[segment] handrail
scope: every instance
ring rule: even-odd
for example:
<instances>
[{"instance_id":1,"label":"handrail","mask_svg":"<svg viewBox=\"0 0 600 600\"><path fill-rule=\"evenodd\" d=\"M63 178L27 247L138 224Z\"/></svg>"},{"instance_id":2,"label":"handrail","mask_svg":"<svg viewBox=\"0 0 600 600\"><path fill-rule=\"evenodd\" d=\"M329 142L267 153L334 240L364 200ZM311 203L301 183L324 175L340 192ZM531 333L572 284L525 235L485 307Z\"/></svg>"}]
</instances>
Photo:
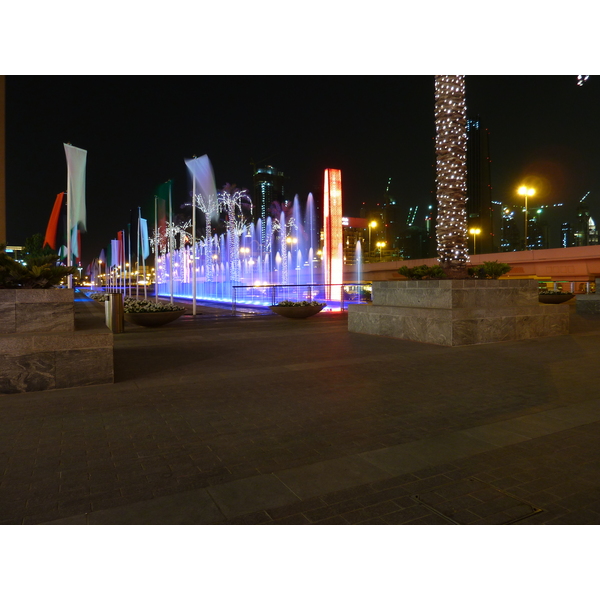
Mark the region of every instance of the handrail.
<instances>
[{"instance_id":1,"label":"handrail","mask_svg":"<svg viewBox=\"0 0 600 600\"><path fill-rule=\"evenodd\" d=\"M232 314L235 316L240 296L243 290L264 290L266 295L270 295L270 301L271 305L277 304L278 290L284 291L287 289L296 291L296 298L300 289L306 290L308 299L313 299L315 295L315 291L322 289L325 291L337 287L341 288L339 300L334 297L335 302L339 301L341 310L345 312L348 301L344 292L343 288L348 287L353 287L363 288L370 285L371 281L363 281L359 282L347 282L334 284L328 283L283 284L247 285L238 285L232 286ZM357 294L357 303L361 303L362 292L358 289ZM331 296L331 292L325 297Z\"/></svg>"}]
</instances>

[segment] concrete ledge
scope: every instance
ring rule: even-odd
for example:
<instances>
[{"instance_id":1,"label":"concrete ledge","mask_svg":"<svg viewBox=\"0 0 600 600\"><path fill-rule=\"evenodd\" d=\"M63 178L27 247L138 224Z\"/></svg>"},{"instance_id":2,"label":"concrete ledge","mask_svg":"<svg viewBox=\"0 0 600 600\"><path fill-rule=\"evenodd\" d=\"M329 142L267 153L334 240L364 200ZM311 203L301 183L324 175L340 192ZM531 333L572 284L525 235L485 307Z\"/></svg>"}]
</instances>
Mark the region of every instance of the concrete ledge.
<instances>
[{"instance_id":1,"label":"concrete ledge","mask_svg":"<svg viewBox=\"0 0 600 600\"><path fill-rule=\"evenodd\" d=\"M46 290L24 289L16 290L0 290L0 334L53 331L74 331L74 289L50 289Z\"/></svg>"},{"instance_id":2,"label":"concrete ledge","mask_svg":"<svg viewBox=\"0 0 600 600\"><path fill-rule=\"evenodd\" d=\"M74 331L35 331L0 335L0 394L9 394L110 383L114 383L113 335L104 323L104 314L101 308L94 311L93 302L79 297L63 314L71 312ZM29 306L38 307L33 301ZM54 290L38 290L46 293ZM67 290L73 298L73 290ZM12 292L15 290L0 290L4 292Z\"/></svg>"},{"instance_id":3,"label":"concrete ledge","mask_svg":"<svg viewBox=\"0 0 600 600\"><path fill-rule=\"evenodd\" d=\"M580 294L576 295L576 311L578 314L593 315L600 315L600 293L593 294Z\"/></svg>"},{"instance_id":4,"label":"concrete ledge","mask_svg":"<svg viewBox=\"0 0 600 600\"><path fill-rule=\"evenodd\" d=\"M351 332L385 336L449 346L456 346L499 342L567 334L569 326L569 307L562 305L545 305L538 302L537 282L530 280L436 280L432 281L397 281L373 283L373 305L349 305L348 327Z\"/></svg>"}]
</instances>

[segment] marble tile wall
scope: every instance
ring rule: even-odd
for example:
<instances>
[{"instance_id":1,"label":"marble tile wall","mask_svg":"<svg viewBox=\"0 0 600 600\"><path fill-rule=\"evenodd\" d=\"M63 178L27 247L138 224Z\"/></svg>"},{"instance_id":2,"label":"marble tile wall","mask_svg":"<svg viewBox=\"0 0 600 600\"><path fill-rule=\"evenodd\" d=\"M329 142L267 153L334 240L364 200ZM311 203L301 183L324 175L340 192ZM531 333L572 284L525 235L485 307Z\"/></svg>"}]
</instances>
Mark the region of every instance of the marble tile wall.
<instances>
[{"instance_id":1,"label":"marble tile wall","mask_svg":"<svg viewBox=\"0 0 600 600\"><path fill-rule=\"evenodd\" d=\"M0 334L9 333L22 333L46 331L74 331L74 295L73 290L59 288L46 290L0 290Z\"/></svg>"},{"instance_id":2,"label":"marble tile wall","mask_svg":"<svg viewBox=\"0 0 600 600\"><path fill-rule=\"evenodd\" d=\"M415 282L407 281L373 282L373 305L350 305L348 327L351 332L381 335L448 346L468 345L567 334L569 325L568 307L563 305L543 305L538 302L537 283L533 280L499 280L495 281L456 280Z\"/></svg>"},{"instance_id":3,"label":"marble tile wall","mask_svg":"<svg viewBox=\"0 0 600 600\"><path fill-rule=\"evenodd\" d=\"M594 294L581 294L576 296L576 312L579 314L595 315L600 314L600 291L598 291ZM597 290L600 290L597 284Z\"/></svg>"},{"instance_id":4,"label":"marble tile wall","mask_svg":"<svg viewBox=\"0 0 600 600\"><path fill-rule=\"evenodd\" d=\"M104 323L103 315L85 322L85 327L75 330L75 316L73 290L18 290L19 301L15 302L15 290L0 290L0 394L8 394L101 384L114 382L113 336Z\"/></svg>"}]
</instances>

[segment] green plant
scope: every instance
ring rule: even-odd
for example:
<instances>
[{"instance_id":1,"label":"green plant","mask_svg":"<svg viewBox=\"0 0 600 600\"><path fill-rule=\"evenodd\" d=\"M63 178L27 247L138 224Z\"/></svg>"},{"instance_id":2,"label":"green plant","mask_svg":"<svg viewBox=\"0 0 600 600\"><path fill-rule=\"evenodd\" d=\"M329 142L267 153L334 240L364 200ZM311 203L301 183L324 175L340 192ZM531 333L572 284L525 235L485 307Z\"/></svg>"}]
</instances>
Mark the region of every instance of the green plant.
<instances>
[{"instance_id":1,"label":"green plant","mask_svg":"<svg viewBox=\"0 0 600 600\"><path fill-rule=\"evenodd\" d=\"M0 289L47 289L58 285L65 280L68 275L76 274L76 267L57 266L58 255L40 255L28 257L26 265L15 260L5 252L5 248L3 244L0 248Z\"/></svg>"},{"instance_id":2,"label":"green plant","mask_svg":"<svg viewBox=\"0 0 600 600\"><path fill-rule=\"evenodd\" d=\"M574 295L570 292L565 292L557 290L540 289L538 294L545 295Z\"/></svg>"},{"instance_id":3,"label":"green plant","mask_svg":"<svg viewBox=\"0 0 600 600\"><path fill-rule=\"evenodd\" d=\"M469 277L481 279L496 279L510 271L512 267L506 263L500 263L497 261L489 261L483 263L483 265L476 267L469 267L467 270Z\"/></svg>"},{"instance_id":4,"label":"green plant","mask_svg":"<svg viewBox=\"0 0 600 600\"><path fill-rule=\"evenodd\" d=\"M483 263L483 269L487 277L493 279L497 279L501 276L509 272L512 268L509 264L505 263L500 263L497 261L487 261Z\"/></svg>"},{"instance_id":5,"label":"green plant","mask_svg":"<svg viewBox=\"0 0 600 600\"><path fill-rule=\"evenodd\" d=\"M398 273L412 280L431 279L438 279L445 278L446 274L440 265L428 266L424 264L423 265L411 268L404 266L398 269Z\"/></svg>"}]
</instances>

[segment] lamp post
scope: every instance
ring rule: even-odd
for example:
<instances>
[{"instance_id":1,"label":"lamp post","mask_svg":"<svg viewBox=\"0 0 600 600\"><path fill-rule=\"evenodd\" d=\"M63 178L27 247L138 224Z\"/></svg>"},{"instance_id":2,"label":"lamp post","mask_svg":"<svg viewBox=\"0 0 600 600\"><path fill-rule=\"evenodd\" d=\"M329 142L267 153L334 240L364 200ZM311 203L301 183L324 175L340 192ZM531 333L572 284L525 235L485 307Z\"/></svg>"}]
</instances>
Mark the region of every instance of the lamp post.
<instances>
[{"instance_id":1,"label":"lamp post","mask_svg":"<svg viewBox=\"0 0 600 600\"><path fill-rule=\"evenodd\" d=\"M372 229L377 227L378 224L377 221L372 220L374 221L369 222L368 226L369 230L369 249L368 247L369 258L371 255L371 231Z\"/></svg>"},{"instance_id":2,"label":"lamp post","mask_svg":"<svg viewBox=\"0 0 600 600\"><path fill-rule=\"evenodd\" d=\"M525 205L525 224L524 228L525 238L524 249L527 250L528 246L528 197L535 195L535 189L524 185L519 187L517 193L525 198L524 207Z\"/></svg>"},{"instance_id":3,"label":"lamp post","mask_svg":"<svg viewBox=\"0 0 600 600\"><path fill-rule=\"evenodd\" d=\"M475 256L476 252L476 236L480 234L481 233L481 229L477 228L471 228L469 231L469 233L473 235L474 250L473 253Z\"/></svg>"},{"instance_id":4,"label":"lamp post","mask_svg":"<svg viewBox=\"0 0 600 600\"><path fill-rule=\"evenodd\" d=\"M386 246L386 242L382 241L380 241L376 243L377 248L378 247L380 255L379 262L381 262L382 258L382 249Z\"/></svg>"}]
</instances>

